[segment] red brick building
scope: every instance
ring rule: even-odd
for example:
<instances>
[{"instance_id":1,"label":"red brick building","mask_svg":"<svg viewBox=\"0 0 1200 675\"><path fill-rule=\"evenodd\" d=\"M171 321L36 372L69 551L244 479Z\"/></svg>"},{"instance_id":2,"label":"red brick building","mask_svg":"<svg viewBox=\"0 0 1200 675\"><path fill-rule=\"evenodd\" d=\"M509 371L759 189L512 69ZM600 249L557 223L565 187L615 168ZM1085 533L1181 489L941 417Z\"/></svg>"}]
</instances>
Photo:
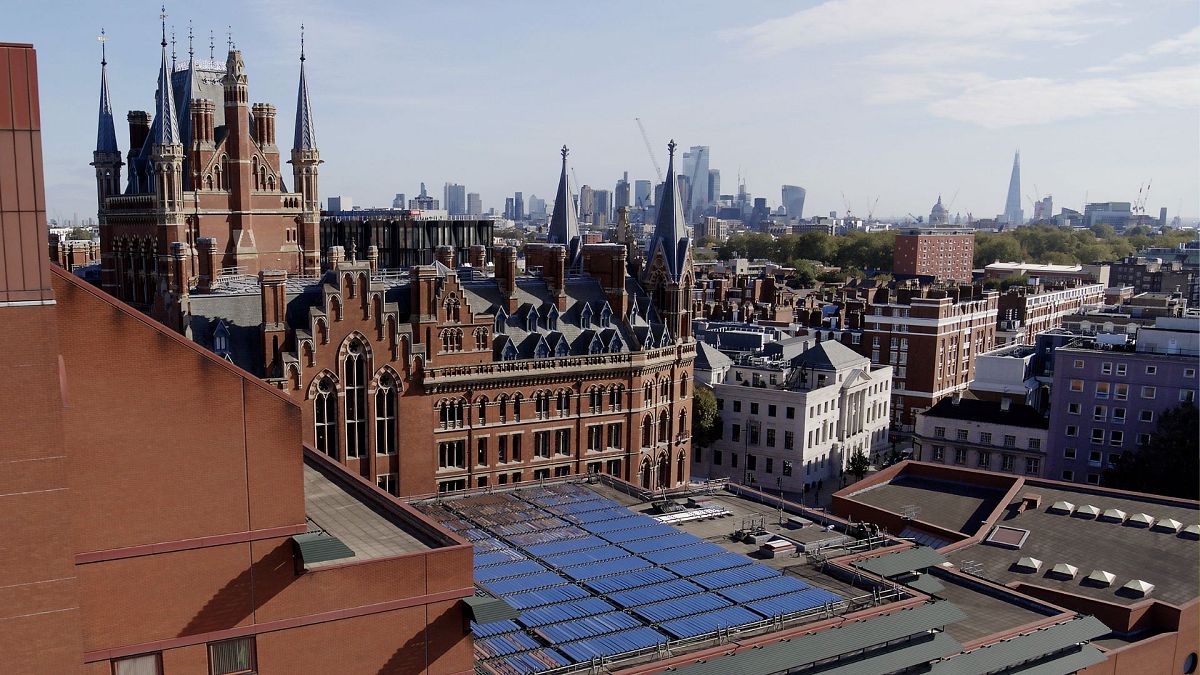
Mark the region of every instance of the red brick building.
<instances>
[{"instance_id":1,"label":"red brick building","mask_svg":"<svg viewBox=\"0 0 1200 675\"><path fill-rule=\"evenodd\" d=\"M272 104L250 103L247 71L240 52L232 49L224 63L190 55L179 67L168 59L164 37L153 113L132 110L128 115L130 147L124 159L117 143L107 81L106 62L102 62L98 135L92 163L96 172L102 262L101 281L103 289L174 327L180 326L189 287L206 284L222 272L254 275L264 269L282 269L294 273L320 273L318 233L319 209L317 183L320 158L316 145L302 53L289 191L276 138L276 108Z\"/></svg>"},{"instance_id":2,"label":"red brick building","mask_svg":"<svg viewBox=\"0 0 1200 675\"><path fill-rule=\"evenodd\" d=\"M938 281L970 281L972 277L974 245L974 231L967 229L939 228L916 228L900 231L895 240L893 273L898 277L928 277Z\"/></svg>"},{"instance_id":3,"label":"red brick building","mask_svg":"<svg viewBox=\"0 0 1200 675\"><path fill-rule=\"evenodd\" d=\"M0 556L0 660L4 673L119 673L470 672L473 664L462 598L472 595L471 546L302 445L301 410L293 400L47 261L35 53L31 46L2 44L0 50L0 240L4 260L0 282L0 346L10 378L0 394L0 502L7 516ZM162 414L166 404L187 414Z\"/></svg>"},{"instance_id":4,"label":"red brick building","mask_svg":"<svg viewBox=\"0 0 1200 675\"><path fill-rule=\"evenodd\" d=\"M568 186L565 151L548 243L526 245L522 275L516 248L496 248L493 276L484 274L487 252L481 245L470 249L470 264L457 267L453 249L441 246L436 265L380 271L373 261L344 260L342 247L330 247L325 257L333 266L320 280L289 278L283 271L264 271L256 284L220 287L191 296L187 332L194 340L280 387L301 403L303 435L314 447L391 493L405 496L502 485L557 476L604 473L647 487L675 487L689 477L691 384L695 347L690 331L689 290L694 282L690 245L679 209L663 208L646 259L627 260L627 248L617 244L582 244Z\"/></svg>"}]
</instances>

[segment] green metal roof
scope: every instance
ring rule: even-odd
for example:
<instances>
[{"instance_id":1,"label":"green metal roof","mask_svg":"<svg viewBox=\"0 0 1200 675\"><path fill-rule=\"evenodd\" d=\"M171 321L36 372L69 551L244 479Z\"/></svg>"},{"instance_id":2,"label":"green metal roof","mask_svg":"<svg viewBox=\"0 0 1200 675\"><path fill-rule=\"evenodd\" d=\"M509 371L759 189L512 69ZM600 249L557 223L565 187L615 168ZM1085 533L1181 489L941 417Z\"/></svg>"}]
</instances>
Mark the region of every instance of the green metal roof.
<instances>
[{"instance_id":1,"label":"green metal roof","mask_svg":"<svg viewBox=\"0 0 1200 675\"><path fill-rule=\"evenodd\" d=\"M733 672L742 675L766 675L849 654L877 645L911 636L963 620L967 617L958 607L948 602L933 602L883 615L826 629L812 634L797 636L731 655L718 657L703 662L681 665L673 671L690 675L728 675ZM939 645L949 644L942 640Z\"/></svg>"},{"instance_id":2,"label":"green metal roof","mask_svg":"<svg viewBox=\"0 0 1200 675\"><path fill-rule=\"evenodd\" d=\"M895 649L863 659L850 662L842 666L827 670L821 670L820 675L861 675L865 673L889 673L924 664L961 651L962 645L946 633L931 634L931 638L900 645Z\"/></svg>"},{"instance_id":3,"label":"green metal roof","mask_svg":"<svg viewBox=\"0 0 1200 675\"><path fill-rule=\"evenodd\" d=\"M935 664L930 672L941 675L969 675L999 671L1027 672L1017 668L1029 662L1031 668L1049 667L1043 673L1068 673L1078 669L1058 670L1050 666L1054 661L1067 658L1080 652L1079 644L1097 638L1111 631L1095 617L1085 616L1076 618L982 647Z\"/></svg>"},{"instance_id":4,"label":"green metal roof","mask_svg":"<svg viewBox=\"0 0 1200 675\"><path fill-rule=\"evenodd\" d=\"M905 585L923 593L932 595L944 590L945 586L930 574L921 574L911 581L904 582Z\"/></svg>"},{"instance_id":5,"label":"green metal roof","mask_svg":"<svg viewBox=\"0 0 1200 675\"><path fill-rule=\"evenodd\" d=\"M503 620L514 619L521 613L502 599L483 596L472 596L463 598L469 612L471 621L481 624L485 624Z\"/></svg>"},{"instance_id":6,"label":"green metal roof","mask_svg":"<svg viewBox=\"0 0 1200 675\"><path fill-rule=\"evenodd\" d=\"M354 552L338 538L323 532L313 532L293 536L293 541L299 556L304 565L308 565L356 556Z\"/></svg>"},{"instance_id":7,"label":"green metal roof","mask_svg":"<svg viewBox=\"0 0 1200 675\"><path fill-rule=\"evenodd\" d=\"M1081 647L1079 651L1067 654L1051 661L1038 664L1038 665L1013 671L1012 672L1024 675L1066 675L1106 661L1104 653L1091 645Z\"/></svg>"},{"instance_id":8,"label":"green metal roof","mask_svg":"<svg viewBox=\"0 0 1200 675\"><path fill-rule=\"evenodd\" d=\"M885 578L946 563L946 558L932 548L919 546L907 550L858 561L852 564L857 567Z\"/></svg>"}]
</instances>

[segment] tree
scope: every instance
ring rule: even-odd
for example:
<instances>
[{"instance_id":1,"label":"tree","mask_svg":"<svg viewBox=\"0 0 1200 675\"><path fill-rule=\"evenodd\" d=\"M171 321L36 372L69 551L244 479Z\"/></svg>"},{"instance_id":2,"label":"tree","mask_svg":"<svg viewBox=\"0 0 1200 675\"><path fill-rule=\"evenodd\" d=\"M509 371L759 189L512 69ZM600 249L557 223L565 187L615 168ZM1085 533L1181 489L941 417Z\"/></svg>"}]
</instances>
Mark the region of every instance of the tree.
<instances>
[{"instance_id":1,"label":"tree","mask_svg":"<svg viewBox=\"0 0 1200 675\"><path fill-rule=\"evenodd\" d=\"M847 472L855 476L856 480L861 480L870 468L870 460L859 447L849 459L847 466Z\"/></svg>"},{"instance_id":2,"label":"tree","mask_svg":"<svg viewBox=\"0 0 1200 675\"><path fill-rule=\"evenodd\" d=\"M82 227L77 227L70 230L67 235L67 239L72 240L78 240L89 241L93 239L93 234L90 229Z\"/></svg>"},{"instance_id":3,"label":"tree","mask_svg":"<svg viewBox=\"0 0 1200 675\"><path fill-rule=\"evenodd\" d=\"M1196 432L1200 425L1200 411L1194 403L1186 402L1161 414L1157 427L1148 444L1142 446L1135 452L1125 451L1114 467L1106 470L1103 475L1104 484L1108 487L1196 500L1200 497L1200 455L1196 449Z\"/></svg>"},{"instance_id":4,"label":"tree","mask_svg":"<svg viewBox=\"0 0 1200 675\"><path fill-rule=\"evenodd\" d=\"M693 398L692 425L693 444L705 447L721 436L721 420L718 412L716 399L711 389L703 386L697 386Z\"/></svg>"}]
</instances>

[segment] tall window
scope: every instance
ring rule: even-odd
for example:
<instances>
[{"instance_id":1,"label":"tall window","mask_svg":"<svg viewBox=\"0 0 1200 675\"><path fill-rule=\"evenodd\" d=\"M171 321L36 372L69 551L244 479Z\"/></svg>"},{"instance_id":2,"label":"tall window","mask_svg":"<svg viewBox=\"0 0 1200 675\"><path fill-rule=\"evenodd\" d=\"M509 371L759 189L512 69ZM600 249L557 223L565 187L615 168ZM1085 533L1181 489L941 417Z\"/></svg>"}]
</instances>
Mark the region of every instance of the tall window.
<instances>
[{"instance_id":1,"label":"tall window","mask_svg":"<svg viewBox=\"0 0 1200 675\"><path fill-rule=\"evenodd\" d=\"M366 454L368 444L366 390L366 360L362 342L355 340L348 345L348 353L344 363L344 375L346 402L346 418L347 458L360 458Z\"/></svg>"},{"instance_id":2,"label":"tall window","mask_svg":"<svg viewBox=\"0 0 1200 675\"><path fill-rule=\"evenodd\" d=\"M461 440L439 443L439 469L456 468L465 468L465 442Z\"/></svg>"},{"instance_id":3,"label":"tall window","mask_svg":"<svg viewBox=\"0 0 1200 675\"><path fill-rule=\"evenodd\" d=\"M210 672L213 675L238 675L255 673L256 668L255 637L245 637L208 644Z\"/></svg>"},{"instance_id":4,"label":"tall window","mask_svg":"<svg viewBox=\"0 0 1200 675\"><path fill-rule=\"evenodd\" d=\"M680 385L680 396L685 398L688 394L688 377L686 373L681 376Z\"/></svg>"},{"instance_id":5,"label":"tall window","mask_svg":"<svg viewBox=\"0 0 1200 675\"><path fill-rule=\"evenodd\" d=\"M621 385L617 385L609 388L609 406L610 410L617 411L622 409L623 397L623 391L624 387Z\"/></svg>"},{"instance_id":6,"label":"tall window","mask_svg":"<svg viewBox=\"0 0 1200 675\"><path fill-rule=\"evenodd\" d=\"M324 377L318 383L316 396L314 400L314 411L316 438L316 445L318 450L336 459L338 455L337 420L337 397L335 385L329 377Z\"/></svg>"},{"instance_id":7,"label":"tall window","mask_svg":"<svg viewBox=\"0 0 1200 675\"><path fill-rule=\"evenodd\" d=\"M642 429L642 447L649 447L652 443L652 424L651 417L647 415L643 420Z\"/></svg>"},{"instance_id":8,"label":"tall window","mask_svg":"<svg viewBox=\"0 0 1200 675\"><path fill-rule=\"evenodd\" d=\"M622 448L622 424L618 422L619 423L610 423L607 427L607 447L612 448Z\"/></svg>"},{"instance_id":9,"label":"tall window","mask_svg":"<svg viewBox=\"0 0 1200 675\"><path fill-rule=\"evenodd\" d=\"M161 653L156 653L127 657L113 661L113 675L161 675Z\"/></svg>"},{"instance_id":10,"label":"tall window","mask_svg":"<svg viewBox=\"0 0 1200 675\"><path fill-rule=\"evenodd\" d=\"M658 434L658 440L661 442L665 442L669 441L669 419L665 410L659 415Z\"/></svg>"},{"instance_id":11,"label":"tall window","mask_svg":"<svg viewBox=\"0 0 1200 675\"><path fill-rule=\"evenodd\" d=\"M396 390L394 378L390 374L386 373L380 377L375 397L376 439L378 454L390 455L396 453Z\"/></svg>"},{"instance_id":12,"label":"tall window","mask_svg":"<svg viewBox=\"0 0 1200 675\"><path fill-rule=\"evenodd\" d=\"M478 416L478 425L484 425L487 421L487 410L488 402L485 396L477 402Z\"/></svg>"}]
</instances>

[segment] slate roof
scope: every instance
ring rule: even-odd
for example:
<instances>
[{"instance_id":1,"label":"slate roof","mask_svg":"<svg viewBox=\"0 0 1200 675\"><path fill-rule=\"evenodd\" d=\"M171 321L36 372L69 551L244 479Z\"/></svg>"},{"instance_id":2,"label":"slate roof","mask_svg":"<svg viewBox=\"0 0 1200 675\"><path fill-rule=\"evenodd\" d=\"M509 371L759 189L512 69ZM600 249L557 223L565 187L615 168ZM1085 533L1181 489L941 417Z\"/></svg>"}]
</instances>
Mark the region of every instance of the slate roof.
<instances>
[{"instance_id":1,"label":"slate roof","mask_svg":"<svg viewBox=\"0 0 1200 675\"><path fill-rule=\"evenodd\" d=\"M1042 429L1048 429L1048 420L1034 408L1026 404L1013 402L1007 411L1003 410L1000 402L979 400L963 397L957 404L950 398L944 398L923 414L927 416L965 421L982 422L1018 427Z\"/></svg>"},{"instance_id":2,"label":"slate roof","mask_svg":"<svg viewBox=\"0 0 1200 675\"><path fill-rule=\"evenodd\" d=\"M867 358L834 340L824 340L791 360L791 366L799 368L811 368L819 370L835 370L860 366Z\"/></svg>"},{"instance_id":3,"label":"slate roof","mask_svg":"<svg viewBox=\"0 0 1200 675\"><path fill-rule=\"evenodd\" d=\"M700 370L715 370L731 366L733 362L730 358L714 347L704 342L698 342L695 364L695 369Z\"/></svg>"},{"instance_id":4,"label":"slate roof","mask_svg":"<svg viewBox=\"0 0 1200 675\"><path fill-rule=\"evenodd\" d=\"M99 107L96 152L119 152L117 142L107 79L107 72L106 61L102 61L100 100Z\"/></svg>"}]
</instances>

